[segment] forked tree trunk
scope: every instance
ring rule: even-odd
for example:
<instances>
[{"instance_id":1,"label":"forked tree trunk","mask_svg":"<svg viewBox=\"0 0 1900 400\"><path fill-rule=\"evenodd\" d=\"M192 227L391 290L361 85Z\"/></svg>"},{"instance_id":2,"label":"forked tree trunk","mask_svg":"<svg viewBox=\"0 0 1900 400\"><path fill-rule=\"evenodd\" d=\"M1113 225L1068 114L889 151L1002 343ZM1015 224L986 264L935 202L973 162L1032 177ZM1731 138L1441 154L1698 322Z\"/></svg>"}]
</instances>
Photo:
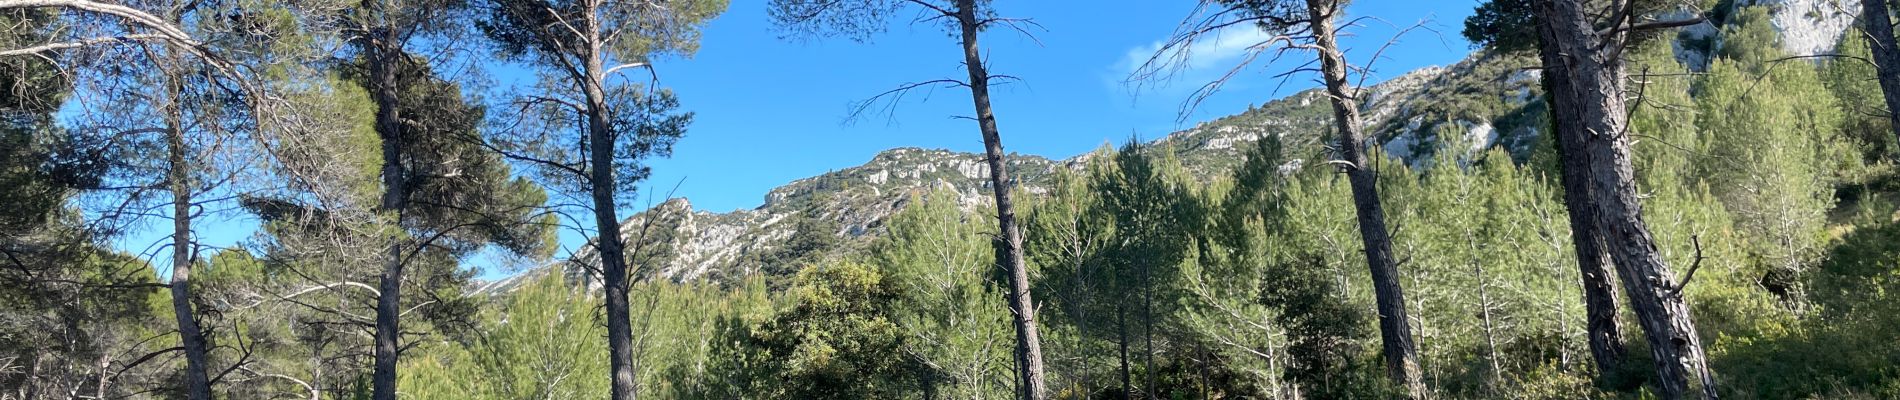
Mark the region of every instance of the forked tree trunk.
<instances>
[{"instance_id":1,"label":"forked tree trunk","mask_svg":"<svg viewBox=\"0 0 1900 400\"><path fill-rule=\"evenodd\" d=\"M1030 292L1023 247L1023 236L1017 223L1011 196L1013 182L1010 178L996 120L992 110L988 88L989 77L980 54L977 36L981 26L976 10L977 0L956 0L956 12L972 98L977 119L982 135L997 212L999 230L1004 248L1002 265L1010 275L1010 289L1008 293L1008 305L1012 311L1017 338L1016 359L1019 371L1020 398L1027 400L1041 400L1045 394L1041 351L1034 302Z\"/></svg>"},{"instance_id":2,"label":"forked tree trunk","mask_svg":"<svg viewBox=\"0 0 1900 400\"><path fill-rule=\"evenodd\" d=\"M173 252L170 282L171 301L179 334L186 358L185 389L188 400L210 400L212 396L207 371L207 343L197 322L191 301L190 277L193 266L195 247L192 243L191 219L192 189L190 183L190 169L184 137L180 85L172 71L165 71L167 93L164 119L168 148L168 183L173 196Z\"/></svg>"},{"instance_id":3,"label":"forked tree trunk","mask_svg":"<svg viewBox=\"0 0 1900 400\"><path fill-rule=\"evenodd\" d=\"M1582 177L1588 186L1590 210L1594 212L1606 252L1611 256L1656 360L1662 397L1674 399L1691 392L1692 378L1700 384L1703 398L1714 399L1718 395L1694 324L1672 272L1661 257L1641 215L1641 206L1637 197L1628 140L1626 107L1621 84L1626 77L1620 60L1615 58L1622 43L1621 34L1613 32L1606 38L1597 33L1579 0L1540 0L1535 8L1554 126L1560 142L1567 142L1564 167L1583 169L1565 173L1565 178Z\"/></svg>"},{"instance_id":4,"label":"forked tree trunk","mask_svg":"<svg viewBox=\"0 0 1900 400\"><path fill-rule=\"evenodd\" d=\"M1604 245L1592 206L1593 202L1587 182L1585 160L1579 156L1583 152L1580 137L1557 135L1561 183L1574 249L1577 257L1586 314L1586 332L1594 363L1602 382L1612 382L1622 380L1614 375L1621 370L1626 351L1622 345L1615 287L1611 282L1612 276L1610 255L1603 249ZM1543 73L1546 94L1553 93L1551 70Z\"/></svg>"},{"instance_id":5,"label":"forked tree trunk","mask_svg":"<svg viewBox=\"0 0 1900 400\"><path fill-rule=\"evenodd\" d=\"M1377 175L1366 153L1366 139L1361 130L1354 88L1348 82L1347 65L1336 41L1333 17L1341 8L1336 0L1307 0L1307 9L1322 65L1321 72L1334 112L1335 126L1340 136L1339 148L1341 159L1349 164L1346 168L1354 201L1358 224L1374 287L1386 369L1391 379L1401 386L1409 398L1422 398L1427 395L1422 379L1391 243L1377 187Z\"/></svg>"},{"instance_id":6,"label":"forked tree trunk","mask_svg":"<svg viewBox=\"0 0 1900 400\"><path fill-rule=\"evenodd\" d=\"M1878 80L1888 111L1889 122L1896 135L1896 139L1900 139L1900 47L1896 42L1891 15L1886 0L1862 0L1862 18Z\"/></svg>"},{"instance_id":7,"label":"forked tree trunk","mask_svg":"<svg viewBox=\"0 0 1900 400\"><path fill-rule=\"evenodd\" d=\"M405 215L407 200L406 173L402 160L401 143L404 137L399 111L396 69L401 52L394 26L371 27L365 48L370 80L369 89L376 105L375 128L382 142L381 147L383 159L382 172L384 191L380 206L381 212L393 218L393 224L400 227ZM404 269L402 240L391 240L386 250L385 266L379 282L374 340L374 367L372 379L372 397L376 400L397 400L397 366L400 348L401 287ZM365 0L364 4L373 18L387 16L387 5L379 0Z\"/></svg>"}]
</instances>

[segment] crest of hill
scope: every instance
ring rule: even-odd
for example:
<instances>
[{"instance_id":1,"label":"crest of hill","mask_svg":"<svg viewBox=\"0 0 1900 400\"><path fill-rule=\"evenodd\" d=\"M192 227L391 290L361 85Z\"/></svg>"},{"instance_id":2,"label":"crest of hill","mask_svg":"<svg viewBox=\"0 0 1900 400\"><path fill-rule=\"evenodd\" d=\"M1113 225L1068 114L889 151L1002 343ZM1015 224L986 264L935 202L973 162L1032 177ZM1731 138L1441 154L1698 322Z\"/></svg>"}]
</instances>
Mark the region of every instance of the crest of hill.
<instances>
[{"instance_id":1,"label":"crest of hill","mask_svg":"<svg viewBox=\"0 0 1900 400\"><path fill-rule=\"evenodd\" d=\"M788 261L787 246L803 220L822 222L805 226L825 227L839 243L821 254L797 257L824 257L862 249L882 232L882 225L916 194L939 189L954 193L960 207L975 210L991 202L983 155L944 150L907 147L885 150L863 164L788 183L768 192L759 208L722 213L695 210L686 199L674 199L629 217L621 226L631 248L641 249L634 265L654 279L729 281L764 271L765 264ZM1534 57L1527 54L1496 54L1480 51L1449 67L1430 67L1408 72L1360 90L1362 122L1384 155L1415 167L1425 167L1439 151L1460 151L1459 157L1472 157L1500 146L1521 162L1528 156L1546 122ZM1190 173L1201 179L1218 179L1243 163L1245 145L1271 134L1297 148L1320 149L1332 135L1332 111L1323 91L1306 90L1167 135L1144 145L1170 147ZM1846 30L1858 0L1737 0L1729 6L1770 5L1786 51L1799 56L1829 51ZM1060 170L1088 163L1091 153L1058 161L1031 155L1011 154L1007 159L1019 190L1030 195L1044 193L1048 179ZM476 293L503 293L527 280L557 271L578 284L597 286L599 281L575 266L594 263L596 256L585 251L573 259L553 262L500 281L481 283ZM1706 24L1685 28L1674 43L1679 62L1696 69L1720 41L1716 27ZM1324 164L1302 163L1310 169Z\"/></svg>"}]
</instances>

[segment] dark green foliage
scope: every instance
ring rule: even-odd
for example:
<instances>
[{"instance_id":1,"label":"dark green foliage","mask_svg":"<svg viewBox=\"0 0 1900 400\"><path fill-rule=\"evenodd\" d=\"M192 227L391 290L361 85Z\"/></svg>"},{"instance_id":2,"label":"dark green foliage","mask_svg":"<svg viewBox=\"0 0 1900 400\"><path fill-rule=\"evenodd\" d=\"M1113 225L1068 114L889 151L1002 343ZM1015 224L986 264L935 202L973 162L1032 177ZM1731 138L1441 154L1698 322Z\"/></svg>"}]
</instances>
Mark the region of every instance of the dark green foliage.
<instances>
[{"instance_id":1,"label":"dark green foliage","mask_svg":"<svg viewBox=\"0 0 1900 400\"><path fill-rule=\"evenodd\" d=\"M1031 246L1034 262L1041 266L1042 277L1036 285L1048 292L1050 318L1074 324L1081 336L1113 344L1117 349L1116 363L1139 364L1144 371L1155 362L1166 362L1174 336L1180 332L1175 317L1185 293L1180 288L1184 265L1189 264L1198 230L1205 218L1200 207L1199 195L1184 185L1186 174L1172 159L1154 155L1158 150L1129 143L1103 163L1092 165L1086 178L1068 177L1068 191L1049 203L1039 205L1030 217L1029 243L1048 246ZM1127 378L1145 394L1159 377L1145 373Z\"/></svg>"},{"instance_id":2,"label":"dark green foliage","mask_svg":"<svg viewBox=\"0 0 1900 400\"><path fill-rule=\"evenodd\" d=\"M892 279L872 267L850 262L816 266L799 272L797 280L786 293L790 304L762 322L729 319L722 323L712 353L714 364L708 367L706 391L691 398L773 399L788 398L827 399L899 398L918 390L923 366L905 351L907 340L893 318L893 305L905 295Z\"/></svg>"},{"instance_id":3,"label":"dark green foliage","mask_svg":"<svg viewBox=\"0 0 1900 400\"><path fill-rule=\"evenodd\" d=\"M487 111L484 106L464 100L459 84L440 76L421 59L412 58L407 62L398 63L397 76L399 98L396 106L405 117L405 128L399 147L404 159L408 207L405 224L415 237L429 241L424 251L446 251L448 256L466 255L489 243L523 255L545 254L552 250L553 217L538 212L547 197L542 188L525 179L515 177L510 166L500 156L481 147L477 134ZM346 70L345 78L362 85L361 65Z\"/></svg>"},{"instance_id":4,"label":"dark green foliage","mask_svg":"<svg viewBox=\"0 0 1900 400\"><path fill-rule=\"evenodd\" d=\"M160 363L122 368L123 387L108 387L100 394L95 377L115 372L98 360L129 354L134 358L172 345L162 337L168 316L153 269L137 257L108 250L101 236L70 203L76 194L99 185L110 165L96 148L99 142L55 125L55 113L71 91L70 75L61 73L53 57L0 57L0 366L0 396L48 397L85 396L130 396L139 389L172 381L175 371ZM0 48L15 48L40 43L57 34L55 11L14 9L0 12L0 24L11 28L0 34Z\"/></svg>"},{"instance_id":5,"label":"dark green foliage","mask_svg":"<svg viewBox=\"0 0 1900 400\"><path fill-rule=\"evenodd\" d=\"M1247 18L1255 19L1255 24L1259 26L1264 30L1272 32L1282 32L1291 29L1308 29L1303 26L1308 19L1305 1L1279 0L1221 0L1217 2L1229 9L1241 11ZM1333 3L1336 8L1343 10L1349 1L1341 0Z\"/></svg>"},{"instance_id":6,"label":"dark green foliage","mask_svg":"<svg viewBox=\"0 0 1900 400\"><path fill-rule=\"evenodd\" d=\"M769 285L775 292L789 287L794 278L801 270L824 261L840 243L839 232L841 228L835 220L814 214L819 211L815 209L808 209L795 215L790 222L791 230L790 236L783 247L775 249L757 261L761 271L767 278Z\"/></svg>"},{"instance_id":7,"label":"dark green foliage","mask_svg":"<svg viewBox=\"0 0 1900 400\"><path fill-rule=\"evenodd\" d=\"M1490 0L1481 4L1474 10L1474 14L1465 20L1462 35L1476 46L1487 46L1496 52L1518 52L1534 50L1538 40L1533 25L1531 4L1530 0Z\"/></svg>"},{"instance_id":8,"label":"dark green foliage","mask_svg":"<svg viewBox=\"0 0 1900 400\"><path fill-rule=\"evenodd\" d=\"M50 60L34 57L9 57L0 60L0 189L0 203L9 205L0 214L0 231L12 235L48 223L74 189L97 185L103 174L104 161L80 148L74 137L53 123L54 113L69 94L71 84ZM45 10L8 10L0 13L0 23L13 28L0 35L0 47L11 48L44 41L54 33L52 12Z\"/></svg>"},{"instance_id":9,"label":"dark green foliage","mask_svg":"<svg viewBox=\"0 0 1900 400\"><path fill-rule=\"evenodd\" d=\"M1365 398L1380 397L1378 389L1382 379L1374 366L1366 365L1370 359L1359 343L1367 334L1366 318L1361 313L1363 309L1347 303L1332 280L1319 274L1318 268L1323 262L1312 256L1295 256L1292 261L1272 265L1265 269L1260 302L1279 311L1274 321L1285 329L1290 339L1286 349L1292 363L1284 373L1288 379L1300 383L1303 390L1316 398Z\"/></svg>"}]
</instances>

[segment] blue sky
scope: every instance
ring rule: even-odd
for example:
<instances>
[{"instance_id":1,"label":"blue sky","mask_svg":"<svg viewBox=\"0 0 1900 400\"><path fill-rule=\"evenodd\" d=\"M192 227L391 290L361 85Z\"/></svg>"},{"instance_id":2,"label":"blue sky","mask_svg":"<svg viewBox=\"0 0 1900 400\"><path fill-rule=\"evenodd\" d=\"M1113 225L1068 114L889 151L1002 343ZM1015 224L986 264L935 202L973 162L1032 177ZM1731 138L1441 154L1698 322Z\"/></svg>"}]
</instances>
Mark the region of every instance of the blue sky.
<instances>
[{"instance_id":1,"label":"blue sky","mask_svg":"<svg viewBox=\"0 0 1900 400\"><path fill-rule=\"evenodd\" d=\"M909 82L964 77L958 43L937 24L909 24L908 15L900 16L889 30L864 44L841 38L786 39L770 24L763 1L739 0L707 27L697 55L656 60L662 85L677 91L684 109L695 112L697 118L670 158L652 162L654 174L641 195L662 194L678 183L677 196L688 198L698 209L721 212L760 206L766 191L794 180L865 163L879 151L903 145L980 153L982 146L974 122L954 117L972 115L968 91L948 89L914 93L892 113L846 123L850 104ZM1000 15L1030 18L1045 28L1032 39L1012 30L994 29L980 37L993 73L1016 76L1023 80L993 89L994 105L1006 150L1062 159L1134 136L1148 140L1316 85L1310 76L1297 76L1277 91L1273 76L1293 65L1256 65L1235 78L1222 93L1207 100L1182 122L1177 113L1188 92L1239 62L1248 46L1263 37L1245 26L1196 45L1192 67L1169 81L1136 90L1123 83L1134 64L1151 53L1193 9L1193 1L995 1ZM1471 51L1457 32L1476 0L1358 0L1349 5L1352 16L1375 16L1341 38L1351 62L1360 63L1404 27L1424 22L1426 29L1414 30L1385 52L1368 82L1377 82L1420 67L1453 64ZM256 224L236 218L211 224L201 234L206 245L227 246L250 235ZM123 239L122 249L136 252L162 237L162 232L148 232ZM577 233L563 233L562 243L572 246L583 241ZM505 272L491 268L483 277L494 278ZM503 73L501 80L532 78Z\"/></svg>"},{"instance_id":2,"label":"blue sky","mask_svg":"<svg viewBox=\"0 0 1900 400\"><path fill-rule=\"evenodd\" d=\"M885 148L912 146L981 152L981 143L974 122L952 117L973 115L967 91L944 89L908 98L889 119L882 115L846 124L850 104L909 82L963 77L959 44L935 24L906 24L907 18L866 44L843 39L781 40L759 1L735 1L729 11L707 26L700 51L690 59L663 59L657 63L663 85L678 91L684 108L697 112L696 121L671 158L654 162L653 186L662 192L679 183L678 193L702 210L721 211L758 207L766 191L789 181L861 164ZM1032 40L1010 29L989 31L979 41L989 54L992 73L1018 76L1022 81L994 89L994 104L1006 150L1063 159L1131 136L1152 139L1208 119L1231 114L1314 85L1310 77L1295 78L1276 93L1272 76L1289 66L1254 67L1179 123L1178 108L1193 88L1226 71L1259 36L1244 29L1230 29L1214 44L1204 44L1193 63L1204 67L1183 72L1168 86L1133 89L1122 83L1133 65L1159 45L1192 10L1192 1L996 1L1001 15L1027 17L1047 28ZM1423 21L1439 33L1416 29L1377 62L1373 83L1423 66L1453 64L1471 49L1457 33L1476 0L1359 0L1348 9L1353 15L1378 17L1386 22L1368 21L1342 44L1364 59L1401 28Z\"/></svg>"}]
</instances>

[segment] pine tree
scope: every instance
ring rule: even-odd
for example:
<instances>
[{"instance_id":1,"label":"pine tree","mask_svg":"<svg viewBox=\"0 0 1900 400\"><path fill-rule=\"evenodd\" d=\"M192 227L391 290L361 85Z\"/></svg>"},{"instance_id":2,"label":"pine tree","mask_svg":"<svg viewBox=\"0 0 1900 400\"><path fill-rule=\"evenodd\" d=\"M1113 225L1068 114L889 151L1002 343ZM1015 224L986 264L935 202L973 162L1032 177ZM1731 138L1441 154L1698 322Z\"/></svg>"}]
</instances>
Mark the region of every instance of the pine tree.
<instances>
[{"instance_id":1,"label":"pine tree","mask_svg":"<svg viewBox=\"0 0 1900 400\"><path fill-rule=\"evenodd\" d=\"M1677 398L1691 393L1691 379L1696 379L1705 398L1716 398L1715 378L1706 365L1706 355L1686 304L1672 292L1680 291L1675 276L1659 253L1645 221L1634 183L1627 126L1627 108L1623 97L1611 95L1621 92L1626 75L1622 56L1639 30L1685 24L1681 21L1636 24L1633 10L1619 9L1609 31L1599 33L1581 0L1555 0L1537 3L1534 11L1554 129L1563 159L1564 179L1589 181L1587 199L1567 198L1569 208L1589 207L1603 234L1604 243L1650 343L1665 398Z\"/></svg>"},{"instance_id":2,"label":"pine tree","mask_svg":"<svg viewBox=\"0 0 1900 400\"><path fill-rule=\"evenodd\" d=\"M1011 392L1010 381L1011 355L1006 349L1009 341L1008 310L996 297L1003 283L990 278L996 273L995 255L989 239L991 233L981 219L971 218L958 207L953 193L941 189L912 195L910 203L887 223L887 233L868 252L873 264L887 271L905 295L896 302L893 319L906 337L906 354L922 363L919 379L925 398L984 398L1006 396Z\"/></svg>"},{"instance_id":3,"label":"pine tree","mask_svg":"<svg viewBox=\"0 0 1900 400\"><path fill-rule=\"evenodd\" d=\"M1013 19L995 17L989 1L969 0L924 1L913 0L908 2L922 7L932 18L948 21L951 33L956 36L962 51L962 63L967 73L966 79L947 79L909 85L887 93L901 95L904 91L937 84L945 84L970 89L974 115L984 144L989 183L997 213L998 232L997 243L1003 269L1010 274L1011 288L1006 294L1014 318L1020 399L1039 400L1047 395L1040 335L1036 319L1037 305L1030 291L1030 274L1025 259L1024 236L1018 220L1013 194L1017 182L1011 176L990 96L992 80L1000 77L990 73L978 40L980 32L993 27L1015 24ZM771 15L777 24L800 34L813 35L838 34L861 40L883 29L888 19L906 5L905 1L880 0L829 1L817 0L773 0L770 5Z\"/></svg>"},{"instance_id":4,"label":"pine tree","mask_svg":"<svg viewBox=\"0 0 1900 400\"><path fill-rule=\"evenodd\" d=\"M482 25L483 31L500 44L504 57L536 61L537 67L559 77L552 85L566 90L561 101L523 100L528 104L540 103L546 120L539 122L558 135L570 123L585 128L585 137L562 137L540 145L547 149L580 149L574 154L559 154L553 158L527 158L583 184L564 189L587 192L594 223L594 244L603 279L613 400L635 399L638 387L633 350L634 343L627 292L635 277L630 278L623 233L618 215L620 200L632 194L637 184L650 174L643 160L651 156L667 156L691 120L691 114L673 114L678 102L669 92L639 91L639 85L613 81L616 72L640 68L652 70L651 57L674 53L690 55L697 48L698 28L725 9L726 1L714 0L671 3L656 7L641 4L591 1L497 0L493 5L491 19Z\"/></svg>"},{"instance_id":5,"label":"pine tree","mask_svg":"<svg viewBox=\"0 0 1900 400\"><path fill-rule=\"evenodd\" d=\"M1772 290L1791 291L1794 278L1818 256L1825 239L1825 214L1833 205L1833 182L1842 162L1859 161L1839 144L1840 108L1812 70L1803 66L1776 66L1768 64L1779 58L1778 45L1763 8L1753 7L1736 12L1726 30L1734 40L1725 41L1722 54L1711 66L1699 89L1696 124L1702 133L1699 149L1707 154L1698 171L1737 220L1737 224L1753 244L1755 255L1763 263L1764 283Z\"/></svg>"}]
</instances>

